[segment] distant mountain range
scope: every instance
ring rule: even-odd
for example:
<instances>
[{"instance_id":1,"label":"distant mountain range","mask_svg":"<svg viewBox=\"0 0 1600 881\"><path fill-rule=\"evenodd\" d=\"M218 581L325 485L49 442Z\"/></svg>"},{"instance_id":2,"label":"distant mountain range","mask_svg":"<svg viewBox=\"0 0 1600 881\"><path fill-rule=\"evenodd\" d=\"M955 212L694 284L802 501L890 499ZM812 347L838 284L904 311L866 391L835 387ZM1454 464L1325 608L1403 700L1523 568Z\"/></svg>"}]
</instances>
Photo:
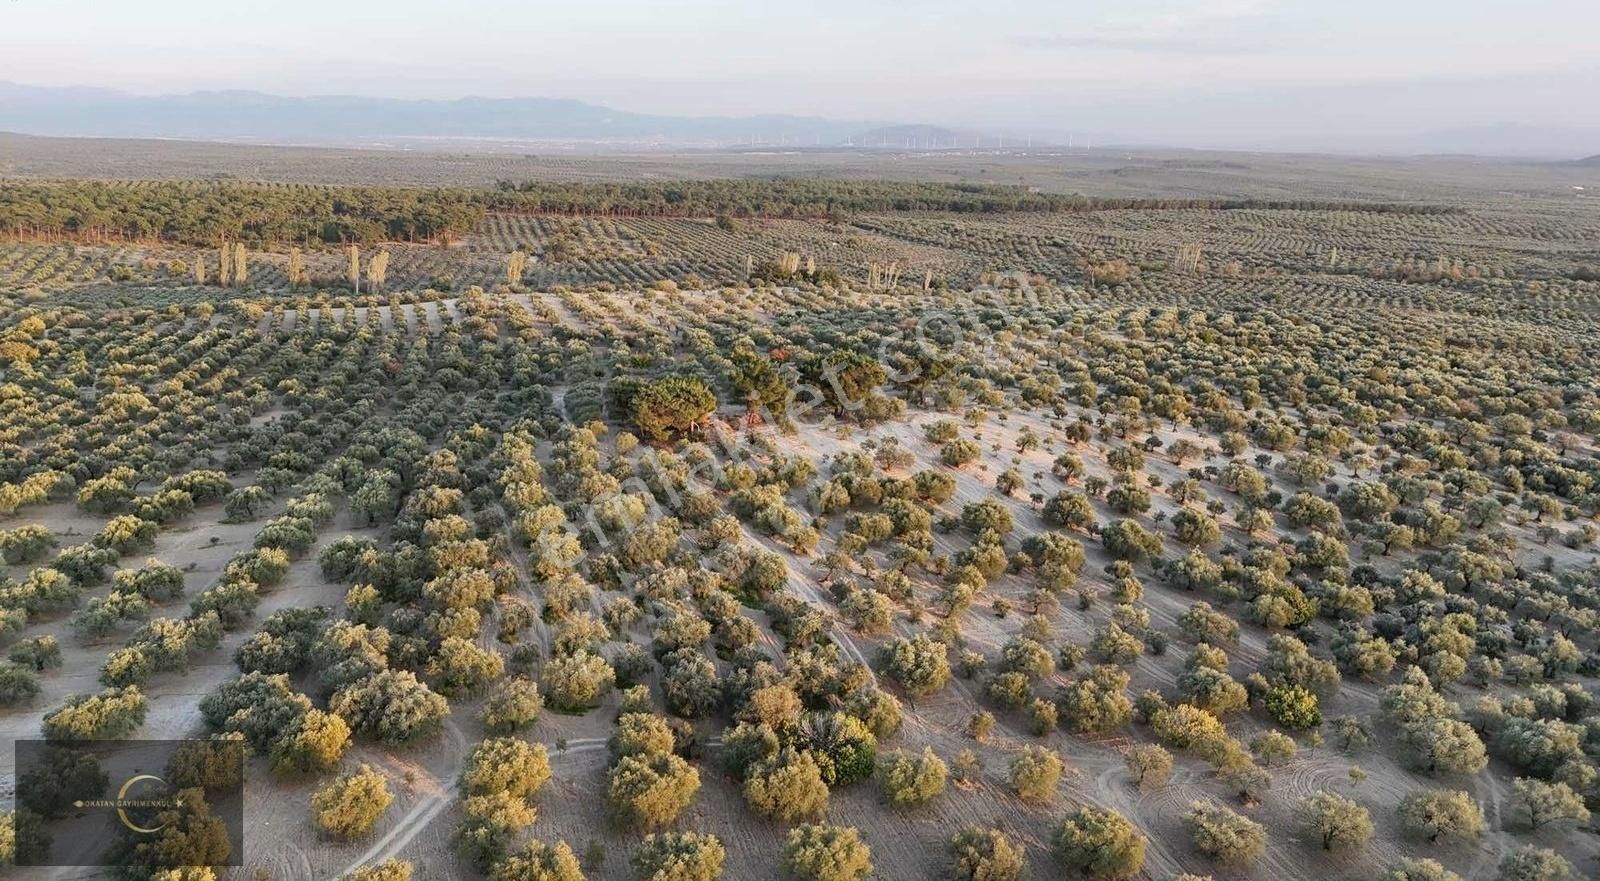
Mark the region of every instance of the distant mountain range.
<instances>
[{"instance_id":1,"label":"distant mountain range","mask_svg":"<svg viewBox=\"0 0 1600 881\"><path fill-rule=\"evenodd\" d=\"M734 117L634 113L569 99L472 97L434 100L341 96L287 97L251 91L207 91L144 97L110 89L82 87L39 87L0 81L0 131L37 135L180 139L275 144L460 150L464 152L526 152L550 145L625 150L718 148L761 151L847 148L902 150L944 150L1111 147L1186 147L1168 139L1119 138L1105 132L1086 135L1076 119L1072 136L1064 120L1048 119L1031 129L1032 138L1015 132L979 131L921 124L774 114ZM1236 144L1231 148L1397 155L1448 154L1556 159L1588 156L1600 146L1600 131L1519 124L1499 124L1378 136L1347 132L1327 135L1320 146L1303 135L1291 141Z\"/></svg>"},{"instance_id":2,"label":"distant mountain range","mask_svg":"<svg viewBox=\"0 0 1600 881\"><path fill-rule=\"evenodd\" d=\"M882 129L882 123L783 115L736 117L691 117L643 114L621 111L573 100L544 98L420 100L344 96L286 97L250 91L213 91L143 97L107 89L35 87L0 81L0 130L39 135L168 138L326 144L404 144L457 140L552 141L674 146L768 146L791 147L843 145L865 132Z\"/></svg>"},{"instance_id":3,"label":"distant mountain range","mask_svg":"<svg viewBox=\"0 0 1600 881\"><path fill-rule=\"evenodd\" d=\"M1413 153L1450 153L1489 156L1530 157L1551 158L1586 156L1600 146L1600 129L1503 123L1431 131L1396 140L1395 147Z\"/></svg>"}]
</instances>

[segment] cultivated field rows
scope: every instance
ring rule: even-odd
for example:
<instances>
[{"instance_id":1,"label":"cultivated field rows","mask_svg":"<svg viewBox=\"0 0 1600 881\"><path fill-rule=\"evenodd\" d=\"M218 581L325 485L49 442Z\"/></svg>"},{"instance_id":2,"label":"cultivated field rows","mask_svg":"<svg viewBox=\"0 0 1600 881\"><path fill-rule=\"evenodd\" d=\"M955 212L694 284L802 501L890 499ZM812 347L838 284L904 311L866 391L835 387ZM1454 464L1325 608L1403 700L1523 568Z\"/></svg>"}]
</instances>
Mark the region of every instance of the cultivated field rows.
<instances>
[{"instance_id":1,"label":"cultivated field rows","mask_svg":"<svg viewBox=\"0 0 1600 881\"><path fill-rule=\"evenodd\" d=\"M219 735L247 742L249 827L236 879L370 878L363 868L401 859L422 878L510 880L523 847L565 843L588 879L650 878L651 832L716 836L666 839L719 860L721 878L781 877L799 859L789 837L818 823L853 829L882 879L1081 877L1092 861L1063 837L1063 823L1109 823L1118 862L1094 878L1368 881L1422 857L1469 881L1504 881L1520 859L1591 877L1600 866L1590 809L1600 810L1600 524L1600 325L1591 266L1600 228L1547 200L1417 216L1354 210L1120 210L1023 216L871 215L833 221L533 216L495 213L455 247L393 244L385 290L337 288L344 252L308 249L309 287L289 287L286 252L255 253L242 286L193 285L170 264L196 249L40 242L0 244L0 640L0 738ZM1028 869L952 869L952 839L974 829L1019 849ZM1416 800L1459 791L1482 820L1430 836ZM893 776L926 750L938 760L937 786ZM504 274L510 250L536 258L514 284ZM10 756L0 756L0 800L16 793ZM1240 833L1233 846L1207 838L1224 821ZM32 830L22 798L6 829ZM1138 761L1171 765L1139 785ZM85 877L16 867L16 878Z\"/></svg>"}]
</instances>

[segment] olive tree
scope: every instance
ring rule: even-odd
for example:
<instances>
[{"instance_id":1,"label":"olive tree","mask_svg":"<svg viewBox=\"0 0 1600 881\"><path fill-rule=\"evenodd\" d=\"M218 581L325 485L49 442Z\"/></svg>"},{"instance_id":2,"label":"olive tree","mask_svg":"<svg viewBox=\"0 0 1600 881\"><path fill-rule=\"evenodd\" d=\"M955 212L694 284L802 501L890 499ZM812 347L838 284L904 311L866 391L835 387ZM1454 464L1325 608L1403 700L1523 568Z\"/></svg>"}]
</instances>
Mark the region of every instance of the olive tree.
<instances>
[{"instance_id":1,"label":"olive tree","mask_svg":"<svg viewBox=\"0 0 1600 881\"><path fill-rule=\"evenodd\" d=\"M1465 842L1475 841L1482 833L1485 823L1484 813L1472 796L1465 791L1419 790L1408 794L1396 808L1403 828L1410 833L1434 842L1444 839L1453 839Z\"/></svg>"},{"instance_id":2,"label":"olive tree","mask_svg":"<svg viewBox=\"0 0 1600 881\"><path fill-rule=\"evenodd\" d=\"M43 558L49 551L57 546L57 540L48 528L35 524L29 524L10 530L0 530L0 560L9 565L16 565L35 562Z\"/></svg>"},{"instance_id":3,"label":"olive tree","mask_svg":"<svg viewBox=\"0 0 1600 881\"><path fill-rule=\"evenodd\" d=\"M482 712L482 718L486 728L493 733L509 734L527 727L536 721L543 706L543 700L535 683L529 679L518 677L502 682L489 697Z\"/></svg>"},{"instance_id":4,"label":"olive tree","mask_svg":"<svg viewBox=\"0 0 1600 881\"><path fill-rule=\"evenodd\" d=\"M929 747L925 747L919 756L899 750L880 756L877 765L877 775L881 792L891 804L903 807L926 803L944 791L948 774L948 767Z\"/></svg>"},{"instance_id":5,"label":"olive tree","mask_svg":"<svg viewBox=\"0 0 1600 881\"><path fill-rule=\"evenodd\" d=\"M1584 823L1589 820L1590 812L1586 806L1583 797L1564 782L1548 782L1532 778L1515 778L1513 799L1526 813L1530 828L1536 830L1549 823L1566 820Z\"/></svg>"},{"instance_id":6,"label":"olive tree","mask_svg":"<svg viewBox=\"0 0 1600 881\"><path fill-rule=\"evenodd\" d=\"M35 671L22 665L9 662L0 662L0 706L10 706L32 700L42 691Z\"/></svg>"},{"instance_id":7,"label":"olive tree","mask_svg":"<svg viewBox=\"0 0 1600 881\"><path fill-rule=\"evenodd\" d=\"M1461 881L1461 877L1433 859L1402 859L1381 877L1379 881Z\"/></svg>"},{"instance_id":8,"label":"olive tree","mask_svg":"<svg viewBox=\"0 0 1600 881\"><path fill-rule=\"evenodd\" d=\"M614 765L608 775L607 800L613 815L624 825L646 829L658 828L672 822L693 799L701 786L698 771L677 755L627 755Z\"/></svg>"},{"instance_id":9,"label":"olive tree","mask_svg":"<svg viewBox=\"0 0 1600 881\"><path fill-rule=\"evenodd\" d=\"M1205 802L1195 802L1182 819L1197 850L1209 857L1225 864L1242 865L1254 862L1266 850L1266 831L1262 826L1225 807Z\"/></svg>"},{"instance_id":10,"label":"olive tree","mask_svg":"<svg viewBox=\"0 0 1600 881\"><path fill-rule=\"evenodd\" d=\"M950 669L946 646L929 638L926 634L918 634L909 638L902 637L887 645L883 651L883 662L886 673L903 687L910 695L919 696L939 690L949 681Z\"/></svg>"},{"instance_id":11,"label":"olive tree","mask_svg":"<svg viewBox=\"0 0 1600 881\"><path fill-rule=\"evenodd\" d=\"M572 654L552 658L543 667L542 688L552 706L565 711L581 711L589 709L608 691L614 686L616 678L615 670L600 656L587 651L579 651Z\"/></svg>"},{"instance_id":12,"label":"olive tree","mask_svg":"<svg viewBox=\"0 0 1600 881\"><path fill-rule=\"evenodd\" d=\"M387 809L393 798L384 775L364 763L357 771L340 777L315 792L310 802L316 827L325 835L347 839L362 836L369 831Z\"/></svg>"},{"instance_id":13,"label":"olive tree","mask_svg":"<svg viewBox=\"0 0 1600 881\"><path fill-rule=\"evenodd\" d=\"M749 770L744 786L745 798L752 808L765 817L783 822L818 818L826 811L829 793L820 767L809 751L784 748L774 755L753 765Z\"/></svg>"},{"instance_id":14,"label":"olive tree","mask_svg":"<svg viewBox=\"0 0 1600 881\"><path fill-rule=\"evenodd\" d=\"M970 827L957 833L951 840L948 847L951 857L951 875L954 881L1017 881L1026 869L1026 856L1023 848L1015 844L997 829L990 828Z\"/></svg>"},{"instance_id":15,"label":"olive tree","mask_svg":"<svg viewBox=\"0 0 1600 881\"><path fill-rule=\"evenodd\" d=\"M1300 800L1295 807L1296 818L1303 829L1320 842L1324 850L1364 848L1374 831L1369 810L1346 797L1324 789Z\"/></svg>"},{"instance_id":16,"label":"olive tree","mask_svg":"<svg viewBox=\"0 0 1600 881\"><path fill-rule=\"evenodd\" d=\"M394 745L406 743L437 731L449 713L449 705L444 697L432 691L408 670L383 670L339 690L329 702L330 709L345 719L353 730L367 734L384 743Z\"/></svg>"},{"instance_id":17,"label":"olive tree","mask_svg":"<svg viewBox=\"0 0 1600 881\"><path fill-rule=\"evenodd\" d=\"M1130 678L1129 674L1116 666L1102 665L1061 688L1056 695L1056 701L1067 726L1078 733L1100 733L1120 728L1128 723L1133 716L1134 706L1126 691Z\"/></svg>"},{"instance_id":18,"label":"olive tree","mask_svg":"<svg viewBox=\"0 0 1600 881\"><path fill-rule=\"evenodd\" d=\"M361 867L342 877L341 881L411 881L413 874L413 867L411 863L393 858L389 858L381 863ZM176 878L165 879L158 875L153 881L201 881L201 879Z\"/></svg>"},{"instance_id":19,"label":"olive tree","mask_svg":"<svg viewBox=\"0 0 1600 881\"><path fill-rule=\"evenodd\" d=\"M801 881L860 881L872 874L871 851L854 827L809 824L797 827L790 831L784 848L784 865L793 876Z\"/></svg>"},{"instance_id":20,"label":"olive tree","mask_svg":"<svg viewBox=\"0 0 1600 881\"><path fill-rule=\"evenodd\" d=\"M585 877L577 857L565 841L558 841L552 844L533 839L516 852L505 856L494 863L488 875L488 881L584 881Z\"/></svg>"},{"instance_id":21,"label":"olive tree","mask_svg":"<svg viewBox=\"0 0 1600 881\"><path fill-rule=\"evenodd\" d=\"M77 695L69 698L63 706L45 715L42 722L43 733L48 740L83 740L124 738L143 725L147 710L147 700L137 686L130 685L119 689L107 689L95 695Z\"/></svg>"},{"instance_id":22,"label":"olive tree","mask_svg":"<svg viewBox=\"0 0 1600 881\"><path fill-rule=\"evenodd\" d=\"M1170 776L1173 765L1173 756L1166 749L1154 744L1142 744L1127 751L1124 755L1124 763L1133 779L1135 786L1141 789L1158 789L1165 786Z\"/></svg>"},{"instance_id":23,"label":"olive tree","mask_svg":"<svg viewBox=\"0 0 1600 881\"><path fill-rule=\"evenodd\" d=\"M1123 881L1136 875L1142 869L1147 841L1132 823L1115 811L1084 807L1065 816L1055 835L1056 848L1066 864L1088 877L1100 881Z\"/></svg>"},{"instance_id":24,"label":"olive tree","mask_svg":"<svg viewBox=\"0 0 1600 881\"><path fill-rule=\"evenodd\" d=\"M675 738L672 730L665 719L651 713L639 712L626 712L618 718L615 732L607 744L613 760L635 755L659 755L673 753L675 744Z\"/></svg>"},{"instance_id":25,"label":"olive tree","mask_svg":"<svg viewBox=\"0 0 1600 881\"><path fill-rule=\"evenodd\" d=\"M721 877L726 856L726 851L719 839L712 835L691 832L649 833L632 855L631 862L637 881L716 881Z\"/></svg>"},{"instance_id":26,"label":"olive tree","mask_svg":"<svg viewBox=\"0 0 1600 881\"><path fill-rule=\"evenodd\" d=\"M1571 881L1576 877L1570 862L1552 850L1531 845L1525 845L1507 853L1498 866L1498 881Z\"/></svg>"},{"instance_id":27,"label":"olive tree","mask_svg":"<svg viewBox=\"0 0 1600 881\"><path fill-rule=\"evenodd\" d=\"M1012 761L1008 774L1008 781L1019 798L1031 804L1044 804L1053 800L1064 766L1059 756L1052 751L1039 746L1028 746Z\"/></svg>"},{"instance_id":28,"label":"olive tree","mask_svg":"<svg viewBox=\"0 0 1600 881\"><path fill-rule=\"evenodd\" d=\"M463 794L468 796L493 794L503 792L517 798L532 798L550 778L551 772L547 750L542 744L535 744L513 737L502 737L483 740L467 756L459 782Z\"/></svg>"}]
</instances>

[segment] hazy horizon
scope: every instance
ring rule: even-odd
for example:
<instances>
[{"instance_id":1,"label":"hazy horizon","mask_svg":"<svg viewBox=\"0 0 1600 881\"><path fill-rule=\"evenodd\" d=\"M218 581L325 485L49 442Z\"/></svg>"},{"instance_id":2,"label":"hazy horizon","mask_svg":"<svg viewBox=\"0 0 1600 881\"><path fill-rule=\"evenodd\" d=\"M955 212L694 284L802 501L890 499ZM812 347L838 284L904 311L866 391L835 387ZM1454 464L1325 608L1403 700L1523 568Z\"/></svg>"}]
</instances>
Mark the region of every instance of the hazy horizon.
<instances>
[{"instance_id":1,"label":"hazy horizon","mask_svg":"<svg viewBox=\"0 0 1600 881\"><path fill-rule=\"evenodd\" d=\"M481 1L447 6L361 0L332 6L289 0L270 9L219 9L188 0L126 6L22 0L0 8L0 80L47 87L88 86L146 95L244 89L279 95L451 99L467 96L568 98L634 113L705 116L781 114L1018 132L1092 132L1130 141L1234 149L1399 150L1421 132L1508 125L1600 133L1600 111L1590 97L1600 69L1586 38L1600 26L1600 5L1533 1L1513 11L1488 2L1325 5L1267 0L1215 0L1201 3L1093 2L1068 7L1040 2L958 3L820 2L800 12L775 5L696 0L665 7L628 0L569 9Z\"/></svg>"}]
</instances>

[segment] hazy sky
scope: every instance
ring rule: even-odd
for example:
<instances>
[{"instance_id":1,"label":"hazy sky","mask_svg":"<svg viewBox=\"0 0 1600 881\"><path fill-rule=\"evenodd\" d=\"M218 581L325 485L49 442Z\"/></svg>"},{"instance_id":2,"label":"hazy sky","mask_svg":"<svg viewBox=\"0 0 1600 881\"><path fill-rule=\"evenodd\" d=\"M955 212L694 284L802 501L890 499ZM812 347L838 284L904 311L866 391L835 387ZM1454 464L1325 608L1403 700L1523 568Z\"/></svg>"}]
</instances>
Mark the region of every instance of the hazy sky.
<instances>
[{"instance_id":1,"label":"hazy sky","mask_svg":"<svg viewBox=\"0 0 1600 881\"><path fill-rule=\"evenodd\" d=\"M146 93L244 87L283 94L348 94L446 98L466 95L571 97L643 112L714 114L769 112L1016 128L1099 130L1140 138L1182 133L1189 142L1284 142L1312 133L1355 141L1376 135L1491 123L1600 128L1599 2L1443 0L1198 0L1194 2L1017 0L815 0L781 3L758 0L603 0L551 3L486 0L231 0L0 0L0 79L39 85L96 85Z\"/></svg>"}]
</instances>

